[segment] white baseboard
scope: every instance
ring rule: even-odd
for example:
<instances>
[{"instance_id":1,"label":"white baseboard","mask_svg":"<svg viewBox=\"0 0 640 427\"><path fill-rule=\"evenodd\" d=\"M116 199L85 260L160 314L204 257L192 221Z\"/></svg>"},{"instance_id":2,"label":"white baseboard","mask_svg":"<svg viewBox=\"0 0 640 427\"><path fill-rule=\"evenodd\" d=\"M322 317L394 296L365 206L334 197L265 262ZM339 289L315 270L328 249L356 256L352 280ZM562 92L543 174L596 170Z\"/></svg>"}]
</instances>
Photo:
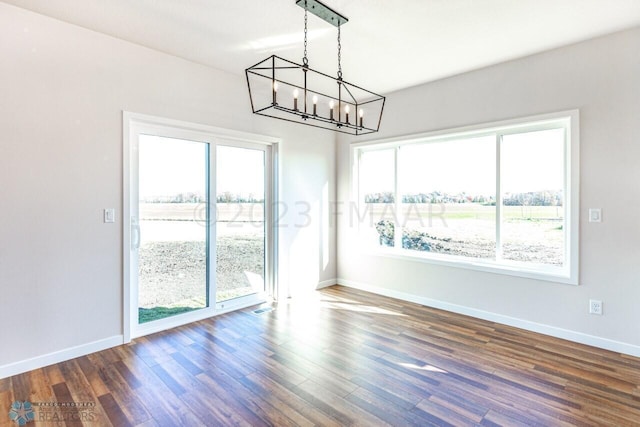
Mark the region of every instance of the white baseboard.
<instances>
[{"instance_id":1,"label":"white baseboard","mask_svg":"<svg viewBox=\"0 0 640 427\"><path fill-rule=\"evenodd\" d=\"M316 290L319 290L328 287L338 284L338 279L331 279L329 280L320 281L316 288Z\"/></svg>"},{"instance_id":2,"label":"white baseboard","mask_svg":"<svg viewBox=\"0 0 640 427\"><path fill-rule=\"evenodd\" d=\"M401 300L448 311L502 324L566 340L633 356L640 357L640 346L612 340L552 326L481 310L428 298L397 291L339 278L336 280L337 284Z\"/></svg>"},{"instance_id":3,"label":"white baseboard","mask_svg":"<svg viewBox=\"0 0 640 427\"><path fill-rule=\"evenodd\" d=\"M0 366L0 379L8 377L22 373L79 357L92 353L123 344L123 335L118 335L89 343L80 345L21 361Z\"/></svg>"}]
</instances>

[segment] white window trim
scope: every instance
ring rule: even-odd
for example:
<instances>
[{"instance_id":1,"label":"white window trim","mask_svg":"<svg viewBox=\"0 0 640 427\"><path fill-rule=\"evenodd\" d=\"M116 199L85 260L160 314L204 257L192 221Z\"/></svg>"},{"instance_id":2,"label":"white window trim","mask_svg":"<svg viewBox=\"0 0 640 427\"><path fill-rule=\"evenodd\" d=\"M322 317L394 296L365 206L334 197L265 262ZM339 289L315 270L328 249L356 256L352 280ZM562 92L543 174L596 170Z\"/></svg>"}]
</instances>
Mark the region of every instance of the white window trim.
<instances>
[{"instance_id":1,"label":"white window trim","mask_svg":"<svg viewBox=\"0 0 640 427\"><path fill-rule=\"evenodd\" d=\"M579 109L552 113L468 126L384 139L361 142L351 144L351 187L350 201L360 206L358 182L359 172L358 167L360 154L364 151L394 148L411 143L454 140L471 136L493 135L498 131L501 135L557 128L557 122L564 120L568 120L565 150L565 187L566 191L565 202L565 260L567 264L564 268L535 266L505 260L499 261L485 260L424 252L382 247L373 248L358 243L358 250L372 255L487 272L574 285L579 285L579 172L580 159L579 126ZM397 178L395 188L397 196ZM396 166L395 174L399 173Z\"/></svg>"}]
</instances>

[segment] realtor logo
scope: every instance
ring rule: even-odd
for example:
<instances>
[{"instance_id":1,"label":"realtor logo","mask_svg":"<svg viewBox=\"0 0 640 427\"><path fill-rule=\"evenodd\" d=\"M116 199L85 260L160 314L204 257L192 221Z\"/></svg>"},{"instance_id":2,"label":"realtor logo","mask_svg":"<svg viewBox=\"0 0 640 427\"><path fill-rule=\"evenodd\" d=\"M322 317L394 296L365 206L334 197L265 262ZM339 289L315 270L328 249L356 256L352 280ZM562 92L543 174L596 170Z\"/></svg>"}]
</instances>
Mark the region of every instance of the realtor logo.
<instances>
[{"instance_id":1,"label":"realtor logo","mask_svg":"<svg viewBox=\"0 0 640 427\"><path fill-rule=\"evenodd\" d=\"M35 413L33 409L32 404L28 401L16 401L12 403L11 408L9 412L10 419L20 426L24 426L29 422L33 421L35 417Z\"/></svg>"}]
</instances>

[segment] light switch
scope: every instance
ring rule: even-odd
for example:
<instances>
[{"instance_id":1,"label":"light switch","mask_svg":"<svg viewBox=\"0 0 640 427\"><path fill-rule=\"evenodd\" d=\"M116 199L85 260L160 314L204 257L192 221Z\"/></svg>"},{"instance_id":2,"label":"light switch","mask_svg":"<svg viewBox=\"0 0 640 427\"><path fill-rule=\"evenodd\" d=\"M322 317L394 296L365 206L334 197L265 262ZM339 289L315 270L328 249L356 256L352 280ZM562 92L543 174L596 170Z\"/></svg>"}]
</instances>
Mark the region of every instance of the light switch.
<instances>
[{"instance_id":1,"label":"light switch","mask_svg":"<svg viewBox=\"0 0 640 427\"><path fill-rule=\"evenodd\" d=\"M593 222L598 223L602 222L602 213L600 208L590 208L589 211L589 222Z\"/></svg>"},{"instance_id":2,"label":"light switch","mask_svg":"<svg viewBox=\"0 0 640 427\"><path fill-rule=\"evenodd\" d=\"M112 208L107 208L109 209L104 209L104 223L114 223L115 221L115 210Z\"/></svg>"}]
</instances>

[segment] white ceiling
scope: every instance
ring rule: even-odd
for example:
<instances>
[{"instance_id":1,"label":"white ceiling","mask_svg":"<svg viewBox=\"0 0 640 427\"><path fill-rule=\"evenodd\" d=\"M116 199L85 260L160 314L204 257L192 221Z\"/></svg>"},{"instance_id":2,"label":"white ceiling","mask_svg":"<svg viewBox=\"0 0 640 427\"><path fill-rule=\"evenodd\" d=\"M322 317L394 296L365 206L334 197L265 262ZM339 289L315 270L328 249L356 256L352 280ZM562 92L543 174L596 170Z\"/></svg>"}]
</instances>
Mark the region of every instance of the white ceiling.
<instances>
[{"instance_id":1,"label":"white ceiling","mask_svg":"<svg viewBox=\"0 0 640 427\"><path fill-rule=\"evenodd\" d=\"M379 93L385 93L628 28L640 26L640 0L323 0L350 20L342 28L342 56L344 79ZM302 52L303 9L295 5L294 0L7 0L5 2L71 23L239 75L248 67L274 53L296 62L301 62ZM309 61L311 67L331 75L337 74L336 28L309 14Z\"/></svg>"}]
</instances>

